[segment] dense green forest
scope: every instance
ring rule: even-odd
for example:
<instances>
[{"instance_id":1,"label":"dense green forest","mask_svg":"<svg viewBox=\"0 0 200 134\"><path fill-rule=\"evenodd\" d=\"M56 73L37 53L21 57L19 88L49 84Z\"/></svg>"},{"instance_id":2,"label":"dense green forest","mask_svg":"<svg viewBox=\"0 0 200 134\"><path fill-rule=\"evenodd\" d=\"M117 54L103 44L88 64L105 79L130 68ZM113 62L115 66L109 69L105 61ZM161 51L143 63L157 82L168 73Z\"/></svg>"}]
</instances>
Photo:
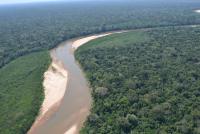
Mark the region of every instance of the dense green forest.
<instances>
[{"instance_id":1,"label":"dense green forest","mask_svg":"<svg viewBox=\"0 0 200 134\"><path fill-rule=\"evenodd\" d=\"M83 133L121 133L140 133L144 132L153 133L182 133L189 134L194 133L199 133L199 101L199 90L198 85L199 81L199 42L200 28L175 28L171 27L148 31L140 31L111 36L96 40L81 48L76 53L76 58L81 64L85 71L93 89L94 106L82 132ZM122 0L124 1L91 2L66 2L62 3L56 2L50 3L14 5L0 5L0 111L0 133L5 134L23 134L27 132L38 112L43 98L42 82L43 74L50 62L50 58L46 50L54 47L64 40L75 37L85 35L113 30L149 28L159 27L187 25L196 25L200 24L200 14L193 12L200 7L200 1L192 0L178 0L174 1L154 0L150 2L143 0L134 0L136 1Z\"/></svg>"},{"instance_id":2,"label":"dense green forest","mask_svg":"<svg viewBox=\"0 0 200 134\"><path fill-rule=\"evenodd\" d=\"M127 29L150 27L156 27L172 25L183 25L200 24L200 15L192 11L200 7L200 2L191 0L190 2L181 0L175 1L151 0L150 2L144 0L134 1L123 0L121 1L85 2L69 2L59 3L59 2L35 4L15 5L0 6L0 67L1 67L12 60L22 55L32 52L48 49L54 47L62 41L73 37L112 30Z\"/></svg>"},{"instance_id":3,"label":"dense green forest","mask_svg":"<svg viewBox=\"0 0 200 134\"><path fill-rule=\"evenodd\" d=\"M21 57L4 66L0 71L0 107L1 105L0 112L0 134L25 134L29 129L38 113L38 111L43 100L43 88L42 84L44 71L48 68L50 61L50 57L48 52L39 52L25 56Z\"/></svg>"},{"instance_id":4,"label":"dense green forest","mask_svg":"<svg viewBox=\"0 0 200 134\"><path fill-rule=\"evenodd\" d=\"M136 31L120 34L116 34L98 39L90 42L78 49L75 54L76 58L83 68L90 83L92 90L93 101L94 100L90 115L87 120L84 127L81 132L83 134L153 134L200 134L200 45L200 27L193 28L189 27L185 28L181 27L172 27L170 28L162 28L145 31Z\"/></svg>"}]
</instances>

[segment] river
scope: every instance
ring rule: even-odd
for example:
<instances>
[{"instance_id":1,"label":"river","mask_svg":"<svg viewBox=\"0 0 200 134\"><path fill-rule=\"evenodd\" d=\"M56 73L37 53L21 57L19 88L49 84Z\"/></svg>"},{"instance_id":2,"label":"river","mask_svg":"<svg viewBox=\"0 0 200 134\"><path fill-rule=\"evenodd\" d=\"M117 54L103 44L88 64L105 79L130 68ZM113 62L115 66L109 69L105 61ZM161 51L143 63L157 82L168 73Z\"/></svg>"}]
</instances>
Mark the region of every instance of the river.
<instances>
[{"instance_id":1,"label":"river","mask_svg":"<svg viewBox=\"0 0 200 134\"><path fill-rule=\"evenodd\" d=\"M114 32L106 33L102 34L94 35L82 38L69 40L62 43L52 50L51 51L51 55L53 60L57 60L61 62L68 73L68 80L66 90L64 96L60 102L59 105L48 110L47 115L37 122L33 126L29 134L78 134L83 124L90 112L90 110L92 102L91 91L83 73L78 64L75 60L74 54L74 50L85 43L91 40L101 37L109 35L114 33L118 33L127 32L125 31L116 31ZM182 27L195 27L199 25L187 25L185 26L179 26ZM142 30L149 30L153 28L145 28L143 29L139 29ZM74 42L76 42L79 44L74 45ZM131 30L134 31L138 31L136 30Z\"/></svg>"},{"instance_id":2,"label":"river","mask_svg":"<svg viewBox=\"0 0 200 134\"><path fill-rule=\"evenodd\" d=\"M78 134L83 124L90 112L90 110L92 102L91 91L88 84L83 72L78 64L75 60L74 53L75 49L89 41L97 38L112 34L113 33L122 33L120 32L110 32L112 33L107 33L96 35L92 35L87 37L76 39L69 40L62 43L58 45L59 46L54 49L50 51L51 55L53 61L57 61L61 62L64 68L68 73L68 78L66 90L64 96L60 102L59 106L51 107L48 111L46 115L39 120L36 120L29 134Z\"/></svg>"},{"instance_id":3,"label":"river","mask_svg":"<svg viewBox=\"0 0 200 134\"><path fill-rule=\"evenodd\" d=\"M51 56L56 59L62 62L68 73L68 80L67 89L59 107L57 109L49 118L35 128L34 133L37 134L63 134L68 130L71 128L76 128L74 127L80 128L85 120L88 114L89 114L89 110L91 106L91 96L87 81L84 77L84 75L79 66L76 62L74 56L74 51L72 47L73 40L69 40L60 44L57 48L51 50ZM79 133L74 131L73 133Z\"/></svg>"}]
</instances>

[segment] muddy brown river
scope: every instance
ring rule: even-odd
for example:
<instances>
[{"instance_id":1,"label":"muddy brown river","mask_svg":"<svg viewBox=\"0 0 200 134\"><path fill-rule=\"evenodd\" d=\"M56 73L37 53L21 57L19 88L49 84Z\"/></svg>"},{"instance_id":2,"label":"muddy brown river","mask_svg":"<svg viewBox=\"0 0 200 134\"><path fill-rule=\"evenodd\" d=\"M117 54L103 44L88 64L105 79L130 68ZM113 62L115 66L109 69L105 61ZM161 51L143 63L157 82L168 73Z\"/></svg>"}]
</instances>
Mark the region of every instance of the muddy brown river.
<instances>
[{"instance_id":1,"label":"muddy brown river","mask_svg":"<svg viewBox=\"0 0 200 134\"><path fill-rule=\"evenodd\" d=\"M91 99L90 90L87 82L82 71L76 61L75 62L74 53L72 47L73 40L69 40L69 41L64 42L61 44L56 48L51 51L51 55L56 59L61 61L68 72L68 80L67 89L59 107L58 108L50 117L37 127L34 131L35 134L63 134L68 130L71 128L77 127L77 129L81 127L86 118L89 113L89 111L91 104ZM74 131L73 133L79 133Z\"/></svg>"},{"instance_id":2,"label":"muddy brown river","mask_svg":"<svg viewBox=\"0 0 200 134\"><path fill-rule=\"evenodd\" d=\"M53 60L53 61L57 61L61 62L64 68L68 73L68 80L65 93L63 99L56 105L48 110L47 114L38 121L35 124L29 132L28 134L78 134L83 124L90 112L90 110L92 102L91 91L88 84L84 74L81 69L77 62L75 60L74 54L74 50L80 46L91 40L105 36L115 33L120 33L126 31L117 31L113 32L107 33L102 34L94 35L82 38L69 40L64 42L59 45L55 49L51 50L51 56Z\"/></svg>"}]
</instances>

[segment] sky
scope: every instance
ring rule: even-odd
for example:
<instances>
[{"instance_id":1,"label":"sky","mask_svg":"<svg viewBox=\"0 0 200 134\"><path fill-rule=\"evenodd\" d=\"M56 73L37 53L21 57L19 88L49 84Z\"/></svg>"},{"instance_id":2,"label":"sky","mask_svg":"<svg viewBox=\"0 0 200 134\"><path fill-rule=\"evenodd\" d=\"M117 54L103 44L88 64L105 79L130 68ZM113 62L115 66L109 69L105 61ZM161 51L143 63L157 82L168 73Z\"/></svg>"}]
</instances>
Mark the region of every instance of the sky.
<instances>
[{"instance_id":1,"label":"sky","mask_svg":"<svg viewBox=\"0 0 200 134\"><path fill-rule=\"evenodd\" d=\"M54 1L59 1L57 0L0 0L0 4L11 4L15 3L13 4L18 3L24 3L37 2L41 2ZM65 1L78 1L76 0L62 0Z\"/></svg>"},{"instance_id":2,"label":"sky","mask_svg":"<svg viewBox=\"0 0 200 134\"><path fill-rule=\"evenodd\" d=\"M85 1L83 0L0 0L0 4L11 4L15 3L13 4L18 3L24 3L37 2L41 2L54 1ZM196 1L200 1L200 0L196 0ZM187 0L185 0L186 2ZM189 0L187 1L191 1ZM183 0L183 1L184 1L184 0Z\"/></svg>"}]
</instances>

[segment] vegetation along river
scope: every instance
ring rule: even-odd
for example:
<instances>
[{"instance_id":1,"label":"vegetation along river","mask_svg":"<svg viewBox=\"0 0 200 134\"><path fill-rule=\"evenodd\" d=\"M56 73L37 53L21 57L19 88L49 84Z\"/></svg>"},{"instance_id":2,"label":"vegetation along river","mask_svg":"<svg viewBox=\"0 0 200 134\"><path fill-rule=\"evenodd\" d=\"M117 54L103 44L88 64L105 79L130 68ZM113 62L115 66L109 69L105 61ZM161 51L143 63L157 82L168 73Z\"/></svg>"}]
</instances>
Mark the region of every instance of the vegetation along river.
<instances>
[{"instance_id":1,"label":"vegetation along river","mask_svg":"<svg viewBox=\"0 0 200 134\"><path fill-rule=\"evenodd\" d=\"M55 106L50 108L44 116L38 121L35 122L28 134L78 134L83 124L90 112L91 104L92 104L92 100L89 86L81 69L77 62L75 61L74 52L78 47L86 43L91 40L101 37L109 35L115 33L117 33L126 32L124 31L116 32L104 33L102 34L94 35L82 38L80 38L69 40L64 42L59 45L55 49L51 50L51 56L53 61L59 61L67 72L67 83L66 90L61 100L58 105ZM186 26L182 26L185 27L193 27L197 25L188 25ZM152 29L150 28L146 28L145 30Z\"/></svg>"},{"instance_id":2,"label":"vegetation along river","mask_svg":"<svg viewBox=\"0 0 200 134\"><path fill-rule=\"evenodd\" d=\"M59 101L59 106L55 106L50 108L45 115L38 120L34 124L29 132L31 134L77 134L82 126L84 122L89 114L90 109L92 101L90 91L90 89L86 79L85 78L84 74L78 64L75 60L74 53L75 49L76 49L80 46L91 40L111 34L112 33L103 33L105 34L94 35L82 38L70 40L66 41L62 43L56 48L52 50L51 51L51 56L53 61L59 61L67 72L67 77L68 77L66 89L64 96L60 102ZM111 32L114 33L119 33L117 32Z\"/></svg>"}]
</instances>

